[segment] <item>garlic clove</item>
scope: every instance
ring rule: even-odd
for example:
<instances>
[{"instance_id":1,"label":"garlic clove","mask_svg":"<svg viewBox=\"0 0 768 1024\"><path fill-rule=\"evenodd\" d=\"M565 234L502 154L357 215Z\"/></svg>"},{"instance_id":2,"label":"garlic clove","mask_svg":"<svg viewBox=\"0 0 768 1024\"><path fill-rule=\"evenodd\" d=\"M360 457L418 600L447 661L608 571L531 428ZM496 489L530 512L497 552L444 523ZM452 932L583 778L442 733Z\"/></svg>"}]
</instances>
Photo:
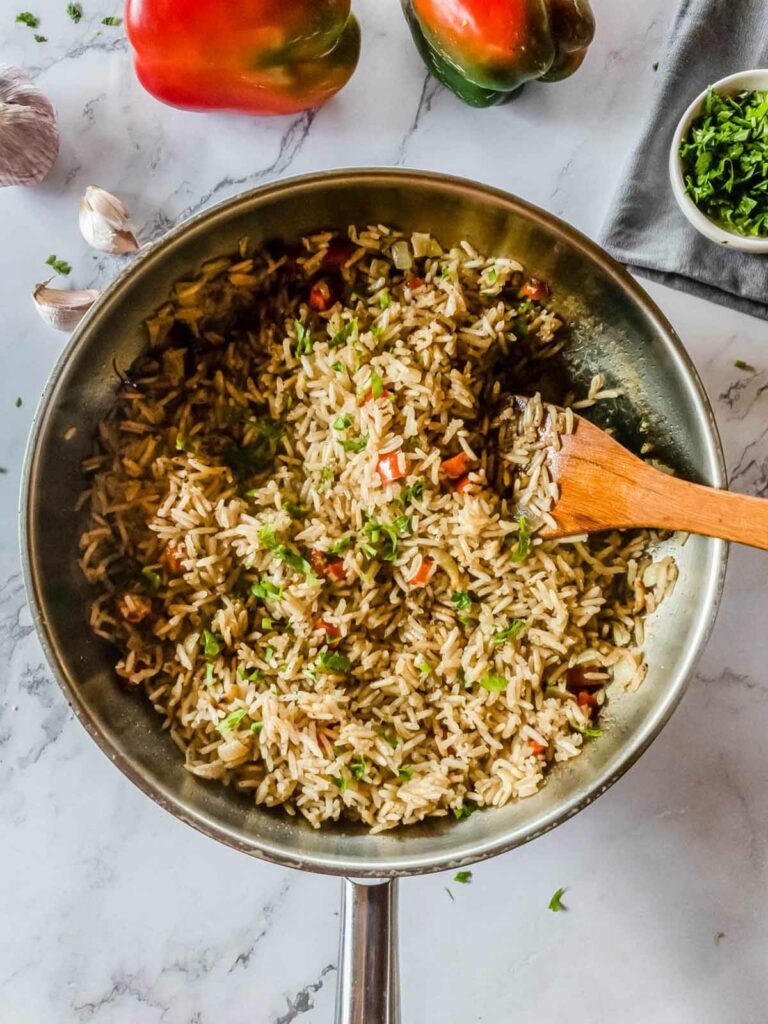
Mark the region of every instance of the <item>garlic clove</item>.
<instances>
[{"instance_id":1,"label":"garlic clove","mask_svg":"<svg viewBox=\"0 0 768 1024\"><path fill-rule=\"evenodd\" d=\"M99 292L93 289L81 290L64 290L48 288L47 282L36 286L33 293L33 299L40 315L48 325L60 331L72 332L99 296Z\"/></svg>"},{"instance_id":2,"label":"garlic clove","mask_svg":"<svg viewBox=\"0 0 768 1024\"><path fill-rule=\"evenodd\" d=\"M91 185L87 189L80 202L79 223L80 229L86 241L94 248L100 251L116 254L125 254L137 251L139 246L133 230L128 212L123 204L118 198L101 188Z\"/></svg>"},{"instance_id":3,"label":"garlic clove","mask_svg":"<svg viewBox=\"0 0 768 1024\"><path fill-rule=\"evenodd\" d=\"M59 136L54 109L49 101L20 69L0 63L0 186L27 185L43 180L55 162L59 149Z\"/></svg>"}]
</instances>

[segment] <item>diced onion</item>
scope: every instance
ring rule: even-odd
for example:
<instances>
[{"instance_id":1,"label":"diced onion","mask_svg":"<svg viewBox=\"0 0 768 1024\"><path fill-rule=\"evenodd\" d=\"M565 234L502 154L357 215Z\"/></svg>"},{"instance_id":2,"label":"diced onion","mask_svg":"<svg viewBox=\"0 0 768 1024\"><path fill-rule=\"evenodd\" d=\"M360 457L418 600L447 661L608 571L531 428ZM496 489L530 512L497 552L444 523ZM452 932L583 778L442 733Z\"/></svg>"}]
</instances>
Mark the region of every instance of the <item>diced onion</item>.
<instances>
[{"instance_id":1,"label":"diced onion","mask_svg":"<svg viewBox=\"0 0 768 1024\"><path fill-rule=\"evenodd\" d=\"M392 258L395 265L398 270L407 270L413 265L413 261L408 244L405 240L400 240L393 245L392 250Z\"/></svg>"}]
</instances>

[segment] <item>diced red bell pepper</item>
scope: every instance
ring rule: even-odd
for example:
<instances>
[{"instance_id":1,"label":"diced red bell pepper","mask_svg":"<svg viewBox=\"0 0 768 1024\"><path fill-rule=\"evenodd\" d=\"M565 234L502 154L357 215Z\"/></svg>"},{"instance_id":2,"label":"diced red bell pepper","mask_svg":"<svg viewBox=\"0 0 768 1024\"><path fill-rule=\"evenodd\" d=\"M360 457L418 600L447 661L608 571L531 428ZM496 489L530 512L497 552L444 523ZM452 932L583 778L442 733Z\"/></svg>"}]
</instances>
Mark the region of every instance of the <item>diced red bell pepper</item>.
<instances>
[{"instance_id":1,"label":"diced red bell pepper","mask_svg":"<svg viewBox=\"0 0 768 1024\"><path fill-rule=\"evenodd\" d=\"M141 623L144 619L151 611L151 602L139 594L128 593L118 597L117 602L118 611L124 620L131 624L135 625Z\"/></svg>"},{"instance_id":2,"label":"diced red bell pepper","mask_svg":"<svg viewBox=\"0 0 768 1024\"><path fill-rule=\"evenodd\" d=\"M327 567L327 559L325 553L319 549L312 548L310 552L309 561L312 569L316 575L320 576L325 574Z\"/></svg>"},{"instance_id":3,"label":"diced red bell pepper","mask_svg":"<svg viewBox=\"0 0 768 1024\"><path fill-rule=\"evenodd\" d=\"M360 29L346 0L161 0L127 0L126 30L134 51L135 70L143 86L158 99L173 106L200 111L223 110L254 115L284 115L319 107L347 83L357 64L360 47Z\"/></svg>"},{"instance_id":4,"label":"diced red bell pepper","mask_svg":"<svg viewBox=\"0 0 768 1024\"><path fill-rule=\"evenodd\" d=\"M531 299L535 301L542 301L550 295L550 289L547 283L535 278L531 278L523 284L520 290L520 295Z\"/></svg>"},{"instance_id":5,"label":"diced red bell pepper","mask_svg":"<svg viewBox=\"0 0 768 1024\"><path fill-rule=\"evenodd\" d=\"M170 572L174 574L180 573L183 568L183 561L184 555L183 548L171 540L167 544L163 554L163 559Z\"/></svg>"},{"instance_id":6,"label":"diced red bell pepper","mask_svg":"<svg viewBox=\"0 0 768 1024\"><path fill-rule=\"evenodd\" d=\"M536 741L530 740L529 745L536 756L543 754L547 750L547 746L539 743Z\"/></svg>"},{"instance_id":7,"label":"diced red bell pepper","mask_svg":"<svg viewBox=\"0 0 768 1024\"><path fill-rule=\"evenodd\" d=\"M469 474L465 474L457 480L455 481L454 486L455 490L459 493L463 493L467 488L470 484Z\"/></svg>"},{"instance_id":8,"label":"diced red bell pepper","mask_svg":"<svg viewBox=\"0 0 768 1024\"><path fill-rule=\"evenodd\" d=\"M340 630L334 625L322 620L316 620L313 625L314 630L323 630L329 638L329 643L334 643L339 641L342 635Z\"/></svg>"},{"instance_id":9,"label":"diced red bell pepper","mask_svg":"<svg viewBox=\"0 0 768 1024\"><path fill-rule=\"evenodd\" d=\"M598 703L596 696L584 690L578 691L577 700L578 705L584 707L596 707Z\"/></svg>"},{"instance_id":10,"label":"diced red bell pepper","mask_svg":"<svg viewBox=\"0 0 768 1024\"><path fill-rule=\"evenodd\" d=\"M346 580L346 573L342 559L334 562L329 562L327 566L326 573L329 577L337 581Z\"/></svg>"},{"instance_id":11,"label":"diced red bell pepper","mask_svg":"<svg viewBox=\"0 0 768 1024\"><path fill-rule=\"evenodd\" d=\"M418 277L414 277L407 280L406 284L409 290L414 291L424 286L425 282L424 280Z\"/></svg>"},{"instance_id":12,"label":"diced red bell pepper","mask_svg":"<svg viewBox=\"0 0 768 1024\"><path fill-rule=\"evenodd\" d=\"M407 476L407 468L405 456L401 449L398 449L379 456L377 468L380 478L384 484L390 483Z\"/></svg>"},{"instance_id":13,"label":"diced red bell pepper","mask_svg":"<svg viewBox=\"0 0 768 1024\"><path fill-rule=\"evenodd\" d=\"M460 451L458 454L442 462L441 467L442 471L447 478L451 480L457 480L467 473L469 462L468 456L464 451Z\"/></svg>"},{"instance_id":14,"label":"diced red bell pepper","mask_svg":"<svg viewBox=\"0 0 768 1024\"><path fill-rule=\"evenodd\" d=\"M334 302L334 298L329 284L326 280L322 279L313 284L309 293L309 304L312 309L318 312L324 312L330 309Z\"/></svg>"},{"instance_id":15,"label":"diced red bell pepper","mask_svg":"<svg viewBox=\"0 0 768 1024\"><path fill-rule=\"evenodd\" d=\"M422 560L418 570L414 574L408 581L413 586L424 586L429 581L434 563L431 559L424 557Z\"/></svg>"},{"instance_id":16,"label":"diced red bell pepper","mask_svg":"<svg viewBox=\"0 0 768 1024\"><path fill-rule=\"evenodd\" d=\"M392 396L385 388L378 397L377 399L375 397L372 391L373 390L369 390L362 400L362 404L367 404L371 401L381 399L388 399Z\"/></svg>"}]
</instances>

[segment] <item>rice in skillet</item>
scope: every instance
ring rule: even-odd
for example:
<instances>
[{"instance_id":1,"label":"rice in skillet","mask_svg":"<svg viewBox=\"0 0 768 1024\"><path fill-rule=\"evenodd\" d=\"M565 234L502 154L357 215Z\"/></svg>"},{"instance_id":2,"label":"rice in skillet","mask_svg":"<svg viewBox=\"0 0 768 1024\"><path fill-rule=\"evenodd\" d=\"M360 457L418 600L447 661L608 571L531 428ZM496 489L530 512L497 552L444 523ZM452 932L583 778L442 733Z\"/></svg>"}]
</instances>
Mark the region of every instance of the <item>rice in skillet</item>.
<instances>
[{"instance_id":1,"label":"rice in skillet","mask_svg":"<svg viewBox=\"0 0 768 1024\"><path fill-rule=\"evenodd\" d=\"M349 233L349 239L315 235L298 250L214 260L197 279L177 285L172 300L149 325L151 348L130 371L86 468L94 477L86 498L90 522L82 538L82 568L98 592L90 613L94 631L118 645L117 673L128 687L145 690L195 775L248 790L257 802L301 813L315 826L345 814L379 831L437 814L462 817L478 806L497 806L537 792L549 763L575 757L594 728L607 681L633 687L643 679L643 623L675 580L675 563L648 554L650 533L624 533L566 542L542 542L534 536L557 492L547 473L539 430L546 412L538 398L523 418L505 422L496 365L503 362L507 389L516 369L560 350L559 321L543 304L547 291L511 259L481 257L468 245L445 252L428 235L403 236L378 226ZM551 419L550 441L572 426L568 412ZM597 378L585 403L611 395Z\"/></svg>"}]
</instances>

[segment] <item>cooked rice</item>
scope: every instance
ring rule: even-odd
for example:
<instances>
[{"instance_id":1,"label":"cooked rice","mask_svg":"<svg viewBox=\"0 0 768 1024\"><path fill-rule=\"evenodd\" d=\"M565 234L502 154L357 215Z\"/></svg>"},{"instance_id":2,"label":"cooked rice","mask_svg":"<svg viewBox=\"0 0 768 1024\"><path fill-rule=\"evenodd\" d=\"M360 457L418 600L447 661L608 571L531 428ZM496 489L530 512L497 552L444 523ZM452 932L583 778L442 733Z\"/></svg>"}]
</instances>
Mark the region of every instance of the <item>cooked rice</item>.
<instances>
[{"instance_id":1,"label":"cooked rice","mask_svg":"<svg viewBox=\"0 0 768 1024\"><path fill-rule=\"evenodd\" d=\"M144 689L195 776L234 785L257 802L303 814L314 826L347 815L376 830L534 795L550 764L577 756L605 698L604 684L634 687L642 681L644 622L675 581L671 558L652 559L647 531L543 542L534 536L558 496L543 449L573 427L573 414L548 411L537 396L511 420L498 384L532 361L552 355L565 343L559 320L543 304L517 297L524 277L518 262L480 256L466 243L445 253L429 235L402 236L382 226L349 232L349 248L328 233L306 239L302 252L259 253L214 261L194 280L177 284L172 299L149 324L151 348L129 372L85 469L94 476L84 499L90 519L81 541L83 571L98 591L90 613L93 629L118 647L117 673L126 686ZM307 281L326 278L338 299L327 312L307 306ZM460 491L441 469L442 460L461 452L469 459L469 477ZM386 452L407 476L384 484L376 467ZM618 394L598 376L578 408Z\"/></svg>"}]
</instances>

